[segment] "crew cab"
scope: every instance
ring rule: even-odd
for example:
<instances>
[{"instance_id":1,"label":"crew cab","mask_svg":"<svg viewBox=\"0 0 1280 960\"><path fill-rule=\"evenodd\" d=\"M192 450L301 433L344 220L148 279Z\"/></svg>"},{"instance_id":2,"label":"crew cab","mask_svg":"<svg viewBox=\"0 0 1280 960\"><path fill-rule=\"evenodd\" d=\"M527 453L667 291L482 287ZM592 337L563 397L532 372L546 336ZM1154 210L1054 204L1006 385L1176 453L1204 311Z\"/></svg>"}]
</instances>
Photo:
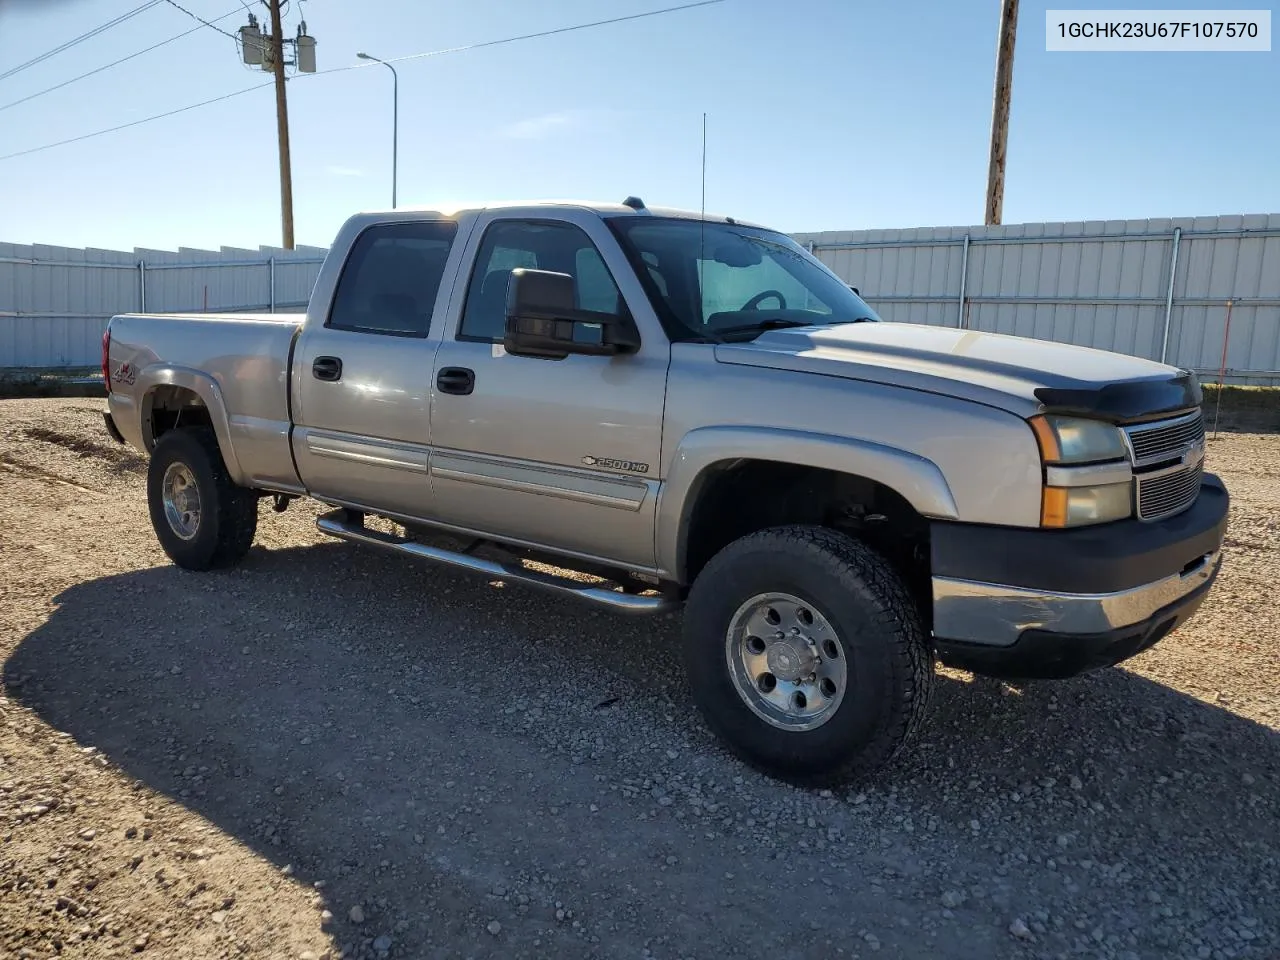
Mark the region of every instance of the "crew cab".
<instances>
[{"instance_id":1,"label":"crew cab","mask_svg":"<svg viewBox=\"0 0 1280 960\"><path fill-rule=\"evenodd\" d=\"M937 661L1000 677L1059 678L1119 663L1157 642L1195 613L1219 571L1228 506L1226 487L1206 470L1200 389L1192 372L1138 358L1045 341L881 319L861 295L787 235L729 217L656 208L630 197L622 204L565 202L362 213L344 223L321 269L305 315L118 315L102 339L108 431L151 457L146 488L155 535L172 562L195 571L236 564L250 549L264 500L280 510L304 496L333 507L317 521L324 533L639 615L683 609L683 653L693 697L707 723L737 755L771 774L806 783L865 776L891 760L922 723Z\"/></svg>"}]
</instances>

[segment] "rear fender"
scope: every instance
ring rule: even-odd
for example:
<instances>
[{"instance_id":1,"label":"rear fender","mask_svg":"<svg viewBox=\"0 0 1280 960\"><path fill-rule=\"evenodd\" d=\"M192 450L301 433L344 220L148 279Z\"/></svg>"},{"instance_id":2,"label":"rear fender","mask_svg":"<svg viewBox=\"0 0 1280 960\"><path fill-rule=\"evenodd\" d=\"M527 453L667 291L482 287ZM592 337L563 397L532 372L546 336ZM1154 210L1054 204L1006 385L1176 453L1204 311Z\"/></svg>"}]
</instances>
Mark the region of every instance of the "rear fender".
<instances>
[{"instance_id":1,"label":"rear fender","mask_svg":"<svg viewBox=\"0 0 1280 960\"><path fill-rule=\"evenodd\" d=\"M152 405L157 389L164 385L190 390L200 398L208 412L223 459L231 479L237 484L244 485L245 478L232 443L227 409L221 389L210 375L197 369L158 363L147 366L138 374L136 394L142 397L141 421L143 442L148 452L154 448L156 441L153 431Z\"/></svg>"},{"instance_id":2,"label":"rear fender","mask_svg":"<svg viewBox=\"0 0 1280 960\"><path fill-rule=\"evenodd\" d=\"M691 522L703 485L722 467L739 460L773 461L825 469L871 479L899 493L921 516L944 519L958 519L958 509L948 483L936 464L923 457L876 442L795 430L733 426L719 426L695 429L685 436L675 452L657 504L656 545L658 568L681 584L687 582L687 540Z\"/></svg>"}]
</instances>

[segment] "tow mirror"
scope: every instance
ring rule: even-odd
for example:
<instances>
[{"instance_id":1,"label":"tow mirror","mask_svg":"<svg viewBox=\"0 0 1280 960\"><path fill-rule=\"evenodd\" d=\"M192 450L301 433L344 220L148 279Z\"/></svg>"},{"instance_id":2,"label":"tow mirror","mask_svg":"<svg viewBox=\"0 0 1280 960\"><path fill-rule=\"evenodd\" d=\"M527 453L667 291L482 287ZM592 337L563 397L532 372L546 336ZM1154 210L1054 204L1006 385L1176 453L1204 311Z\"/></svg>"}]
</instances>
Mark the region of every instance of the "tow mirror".
<instances>
[{"instance_id":1,"label":"tow mirror","mask_svg":"<svg viewBox=\"0 0 1280 960\"><path fill-rule=\"evenodd\" d=\"M639 347L639 337L630 316L581 309L577 307L576 282L570 274L523 268L513 269L508 282L504 344L506 351L514 355L561 359L570 354L605 355L633 351Z\"/></svg>"}]
</instances>

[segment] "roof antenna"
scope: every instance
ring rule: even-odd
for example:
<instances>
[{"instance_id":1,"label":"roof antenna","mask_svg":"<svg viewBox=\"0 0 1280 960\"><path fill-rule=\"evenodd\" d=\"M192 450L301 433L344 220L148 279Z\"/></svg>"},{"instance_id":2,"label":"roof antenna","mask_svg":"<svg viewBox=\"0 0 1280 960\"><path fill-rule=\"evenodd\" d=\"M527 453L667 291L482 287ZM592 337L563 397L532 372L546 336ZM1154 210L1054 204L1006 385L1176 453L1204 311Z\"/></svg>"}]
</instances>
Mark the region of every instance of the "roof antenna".
<instances>
[{"instance_id":1,"label":"roof antenna","mask_svg":"<svg viewBox=\"0 0 1280 960\"><path fill-rule=\"evenodd\" d=\"M701 188L700 228L699 285L700 311L705 324L705 302L704 281L706 210L706 125L707 115L704 110L702 117Z\"/></svg>"},{"instance_id":2,"label":"roof antenna","mask_svg":"<svg viewBox=\"0 0 1280 960\"><path fill-rule=\"evenodd\" d=\"M706 123L707 115L704 111L702 115L702 148L701 171L701 214L705 219L706 205L706 148L707 144L706 135Z\"/></svg>"}]
</instances>

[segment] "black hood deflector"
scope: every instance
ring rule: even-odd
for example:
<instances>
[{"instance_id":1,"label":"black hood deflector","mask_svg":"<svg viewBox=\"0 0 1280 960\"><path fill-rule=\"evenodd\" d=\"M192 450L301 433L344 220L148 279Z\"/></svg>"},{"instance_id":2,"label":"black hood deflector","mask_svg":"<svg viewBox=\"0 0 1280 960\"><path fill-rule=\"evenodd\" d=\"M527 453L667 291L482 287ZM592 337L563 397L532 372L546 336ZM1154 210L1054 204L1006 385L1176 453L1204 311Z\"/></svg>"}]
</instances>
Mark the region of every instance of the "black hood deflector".
<instances>
[{"instance_id":1,"label":"black hood deflector","mask_svg":"<svg viewBox=\"0 0 1280 960\"><path fill-rule=\"evenodd\" d=\"M1094 388L1074 388L1040 387L1033 394L1045 407L1045 413L1086 417L1122 424L1144 421L1195 408L1202 403L1202 392L1195 374L1187 369L1170 378L1133 381L1107 384Z\"/></svg>"}]
</instances>

